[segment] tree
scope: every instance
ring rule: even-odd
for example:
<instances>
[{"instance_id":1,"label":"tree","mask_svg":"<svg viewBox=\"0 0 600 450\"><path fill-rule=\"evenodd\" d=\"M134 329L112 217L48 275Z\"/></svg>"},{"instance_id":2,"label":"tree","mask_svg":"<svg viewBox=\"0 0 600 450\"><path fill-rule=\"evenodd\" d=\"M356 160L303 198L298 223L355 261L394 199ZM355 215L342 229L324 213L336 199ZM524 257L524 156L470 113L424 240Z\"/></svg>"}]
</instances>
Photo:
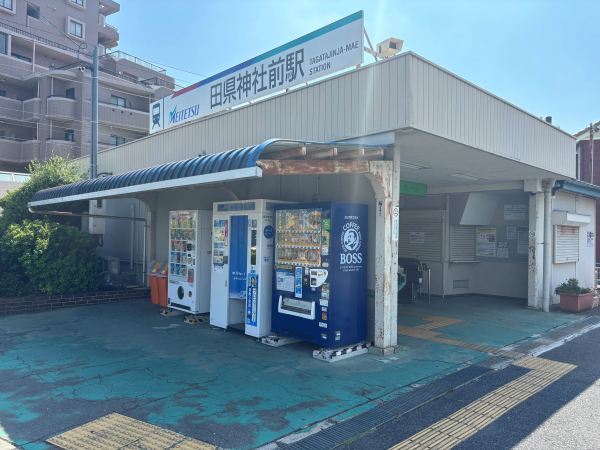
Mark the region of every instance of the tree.
<instances>
[{"instance_id":1,"label":"tree","mask_svg":"<svg viewBox=\"0 0 600 450\"><path fill-rule=\"evenodd\" d=\"M26 220L39 220L73 224L78 223L71 218L65 218L57 216L49 216L35 215L29 212L27 205L33 195L40 190L72 183L87 179L87 173L82 169L81 165L70 163L66 160L57 156L54 156L48 160L42 162L34 161L29 165L30 178L18 188L7 193L4 197L0 198L0 206L3 210L0 216L0 238L5 233L11 224L18 224ZM86 211L88 207L87 202L75 202L60 206L61 210L75 212ZM49 209L54 207L45 207Z\"/></svg>"}]
</instances>

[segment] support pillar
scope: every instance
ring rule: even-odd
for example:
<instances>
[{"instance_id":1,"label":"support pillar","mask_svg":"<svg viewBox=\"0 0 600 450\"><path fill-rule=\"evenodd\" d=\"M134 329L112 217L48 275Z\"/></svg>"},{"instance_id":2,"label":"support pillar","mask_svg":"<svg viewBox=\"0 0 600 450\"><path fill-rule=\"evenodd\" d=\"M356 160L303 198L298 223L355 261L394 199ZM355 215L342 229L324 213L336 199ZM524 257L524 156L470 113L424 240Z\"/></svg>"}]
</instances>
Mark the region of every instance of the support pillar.
<instances>
[{"instance_id":1,"label":"support pillar","mask_svg":"<svg viewBox=\"0 0 600 450\"><path fill-rule=\"evenodd\" d=\"M552 211L552 189L556 180L550 180L544 184L544 216L543 267L543 301L542 306L544 312L548 312L550 305L552 274L552 225L551 221Z\"/></svg>"},{"instance_id":2,"label":"support pillar","mask_svg":"<svg viewBox=\"0 0 600 450\"><path fill-rule=\"evenodd\" d=\"M393 233L392 222L398 222L393 220L393 208L399 206L400 158L400 148L393 150L393 160L369 162L369 173L365 174L370 181L375 193L376 205L375 256L375 307L374 346L369 350L382 356L394 353L397 342L397 287L398 241L393 239L393 234L397 237L397 231Z\"/></svg>"},{"instance_id":3,"label":"support pillar","mask_svg":"<svg viewBox=\"0 0 600 450\"><path fill-rule=\"evenodd\" d=\"M528 263L528 308L535 309L542 309L543 297L543 284L542 280L543 272L543 262L544 250L543 246L544 238L544 196L542 192L532 192L529 198L529 229L530 233L529 240ZM533 237L531 232L534 233Z\"/></svg>"}]
</instances>

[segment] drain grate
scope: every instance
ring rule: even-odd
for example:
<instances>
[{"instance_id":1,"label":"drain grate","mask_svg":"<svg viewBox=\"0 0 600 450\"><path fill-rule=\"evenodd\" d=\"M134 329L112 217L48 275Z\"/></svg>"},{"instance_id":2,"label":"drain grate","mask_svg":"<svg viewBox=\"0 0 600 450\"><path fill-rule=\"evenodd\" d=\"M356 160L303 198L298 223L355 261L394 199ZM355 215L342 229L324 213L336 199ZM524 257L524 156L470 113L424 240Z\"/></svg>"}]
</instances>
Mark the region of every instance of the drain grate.
<instances>
[{"instance_id":1,"label":"drain grate","mask_svg":"<svg viewBox=\"0 0 600 450\"><path fill-rule=\"evenodd\" d=\"M593 325L600 323L600 317L596 316L592 316L594 317L589 317L579 322L578 324Z\"/></svg>"},{"instance_id":2,"label":"drain grate","mask_svg":"<svg viewBox=\"0 0 600 450\"><path fill-rule=\"evenodd\" d=\"M472 380L481 376L491 370L487 368L478 366L470 366L423 387L410 392L399 398L365 412L344 422L326 429L301 441L285 447L286 450L327 450L335 447L355 436L370 430L423 405Z\"/></svg>"}]
</instances>

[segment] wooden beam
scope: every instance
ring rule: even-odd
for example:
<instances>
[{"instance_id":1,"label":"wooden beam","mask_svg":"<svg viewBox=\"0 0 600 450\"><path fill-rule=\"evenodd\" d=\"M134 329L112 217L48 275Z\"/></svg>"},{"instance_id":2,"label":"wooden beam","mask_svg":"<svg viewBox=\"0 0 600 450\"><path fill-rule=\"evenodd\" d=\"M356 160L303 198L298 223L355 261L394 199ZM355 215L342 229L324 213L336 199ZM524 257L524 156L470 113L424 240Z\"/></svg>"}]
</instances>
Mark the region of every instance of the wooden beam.
<instances>
[{"instance_id":1,"label":"wooden beam","mask_svg":"<svg viewBox=\"0 0 600 450\"><path fill-rule=\"evenodd\" d=\"M340 153L333 157L334 160L344 160L360 158L364 156L364 149L360 148L362 149L353 150Z\"/></svg>"},{"instance_id":2,"label":"wooden beam","mask_svg":"<svg viewBox=\"0 0 600 450\"><path fill-rule=\"evenodd\" d=\"M337 148L332 148L328 149L322 150L306 153L305 159L309 160L310 159L321 159L326 158L333 157L337 155Z\"/></svg>"},{"instance_id":3,"label":"wooden beam","mask_svg":"<svg viewBox=\"0 0 600 450\"><path fill-rule=\"evenodd\" d=\"M369 163L365 161L309 161L295 160L289 161L266 160L261 160L259 166L261 167L263 176L272 175L291 175L314 174L331 174L354 173L365 173L369 171Z\"/></svg>"},{"instance_id":4,"label":"wooden beam","mask_svg":"<svg viewBox=\"0 0 600 450\"><path fill-rule=\"evenodd\" d=\"M260 159L278 160L302 156L306 155L306 147L300 147L294 148L284 150L276 151L269 153L265 154L261 154Z\"/></svg>"}]
</instances>

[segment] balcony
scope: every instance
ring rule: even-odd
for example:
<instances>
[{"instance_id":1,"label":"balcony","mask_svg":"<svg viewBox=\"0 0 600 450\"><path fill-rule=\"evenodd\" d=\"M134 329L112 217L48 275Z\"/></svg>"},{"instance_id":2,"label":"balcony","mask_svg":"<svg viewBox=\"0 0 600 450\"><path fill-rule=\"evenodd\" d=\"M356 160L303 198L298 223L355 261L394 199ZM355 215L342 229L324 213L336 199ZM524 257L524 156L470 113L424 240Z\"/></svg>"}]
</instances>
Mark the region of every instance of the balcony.
<instances>
[{"instance_id":1,"label":"balcony","mask_svg":"<svg viewBox=\"0 0 600 450\"><path fill-rule=\"evenodd\" d=\"M11 139L0 138L0 160L4 162L19 163L26 163L31 161L34 159L40 159L40 141L35 140Z\"/></svg>"},{"instance_id":2,"label":"balcony","mask_svg":"<svg viewBox=\"0 0 600 450\"><path fill-rule=\"evenodd\" d=\"M80 156L80 150L75 141L67 141L63 139L54 138L46 139L45 148L41 150L43 151L46 159L48 159L52 156L58 156L62 158L67 159Z\"/></svg>"},{"instance_id":3,"label":"balcony","mask_svg":"<svg viewBox=\"0 0 600 450\"><path fill-rule=\"evenodd\" d=\"M76 119L76 100L74 99L64 97L64 96L53 95L48 97L47 103L48 107L48 111L47 116L53 118L72 119Z\"/></svg>"},{"instance_id":4,"label":"balcony","mask_svg":"<svg viewBox=\"0 0 600 450\"><path fill-rule=\"evenodd\" d=\"M4 119L23 120L23 101L10 98L6 97L0 97L0 117Z\"/></svg>"},{"instance_id":5,"label":"balcony","mask_svg":"<svg viewBox=\"0 0 600 450\"><path fill-rule=\"evenodd\" d=\"M131 108L126 108L106 103L101 103L99 102L98 115L99 122L111 125L115 125L121 128L125 128L134 129L138 131L148 132L149 124L149 112L141 111Z\"/></svg>"},{"instance_id":6,"label":"balcony","mask_svg":"<svg viewBox=\"0 0 600 450\"><path fill-rule=\"evenodd\" d=\"M38 121L41 117L41 98L33 98L28 100L23 101L23 121Z\"/></svg>"},{"instance_id":7,"label":"balcony","mask_svg":"<svg viewBox=\"0 0 600 450\"><path fill-rule=\"evenodd\" d=\"M162 74L166 74L166 69L165 69L150 62L137 57L131 55L121 51L115 51L105 55L111 57L115 59L124 59L152 70Z\"/></svg>"},{"instance_id":8,"label":"balcony","mask_svg":"<svg viewBox=\"0 0 600 450\"><path fill-rule=\"evenodd\" d=\"M110 48L114 47L118 45L119 37L119 32L117 28L108 24L104 22L98 31L98 43L106 47ZM100 20L101 23L104 20Z\"/></svg>"}]
</instances>

